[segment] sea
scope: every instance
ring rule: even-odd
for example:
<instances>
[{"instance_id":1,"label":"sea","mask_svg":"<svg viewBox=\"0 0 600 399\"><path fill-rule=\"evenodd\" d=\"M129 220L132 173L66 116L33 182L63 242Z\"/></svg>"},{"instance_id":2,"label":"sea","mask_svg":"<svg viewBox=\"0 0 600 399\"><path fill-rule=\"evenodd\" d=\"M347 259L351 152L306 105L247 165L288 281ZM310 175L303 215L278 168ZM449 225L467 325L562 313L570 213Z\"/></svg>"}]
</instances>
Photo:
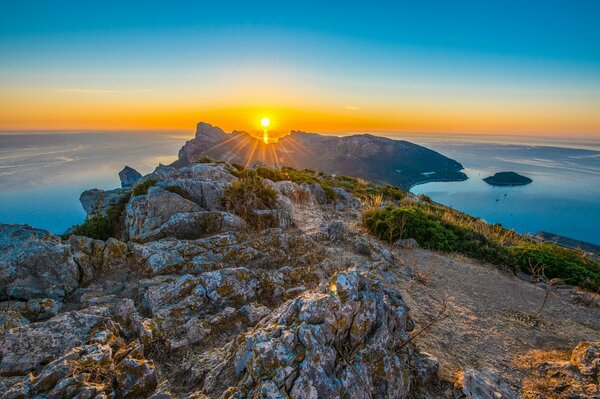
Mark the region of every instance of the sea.
<instances>
[{"instance_id":1,"label":"sea","mask_svg":"<svg viewBox=\"0 0 600 399\"><path fill-rule=\"evenodd\" d=\"M541 230L600 245L600 138L545 138L541 137L390 133L379 133L394 139L403 139L428 147L462 163L469 179L461 182L434 182L415 186L410 190L416 194L426 194L436 201L481 218L491 223L498 223L522 233L534 234ZM24 223L59 234L71 226L83 222L85 215L78 198L81 192L91 188L110 189L119 187L118 173L126 164L145 174L151 172L159 163L168 164L176 159L178 151L192 133L172 132L2 132L0 136L0 223ZM498 187L489 185L481 179L500 171L513 171L534 179L532 184L516 187Z\"/></svg>"}]
</instances>

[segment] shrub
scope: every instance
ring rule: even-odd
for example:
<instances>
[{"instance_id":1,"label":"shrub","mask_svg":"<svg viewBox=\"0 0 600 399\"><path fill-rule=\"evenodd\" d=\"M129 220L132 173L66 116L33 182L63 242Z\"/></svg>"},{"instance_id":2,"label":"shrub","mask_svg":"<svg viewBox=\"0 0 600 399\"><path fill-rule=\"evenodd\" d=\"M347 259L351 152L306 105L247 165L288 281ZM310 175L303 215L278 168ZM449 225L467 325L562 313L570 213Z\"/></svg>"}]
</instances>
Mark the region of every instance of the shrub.
<instances>
[{"instance_id":1,"label":"shrub","mask_svg":"<svg viewBox=\"0 0 600 399\"><path fill-rule=\"evenodd\" d=\"M509 249L514 256L516 263L522 270L527 272L531 266L545 266L545 273L548 278L559 278L563 280L567 283L586 287L592 289L596 289L600 288L600 266L586 255L584 252L560 247L554 244L548 243L536 243L532 242L511 247Z\"/></svg>"},{"instance_id":2,"label":"shrub","mask_svg":"<svg viewBox=\"0 0 600 399\"><path fill-rule=\"evenodd\" d=\"M258 176L254 170L249 170L241 178L233 182L225 191L222 199L222 203L227 210L243 218L251 227L264 227L264 220L257 216L254 210L260 210L273 209L276 202L277 192L273 189L265 185L262 177Z\"/></svg>"},{"instance_id":3,"label":"shrub","mask_svg":"<svg viewBox=\"0 0 600 399\"><path fill-rule=\"evenodd\" d=\"M142 195L147 194L149 188L157 183L154 179L147 178L135 185L132 190L132 196Z\"/></svg>"},{"instance_id":4,"label":"shrub","mask_svg":"<svg viewBox=\"0 0 600 399\"><path fill-rule=\"evenodd\" d=\"M193 163L211 163L215 162L214 160L209 157L205 156L203 156L198 159L194 160Z\"/></svg>"},{"instance_id":5,"label":"shrub","mask_svg":"<svg viewBox=\"0 0 600 399\"><path fill-rule=\"evenodd\" d=\"M84 236L104 241L111 237L116 237L120 229L123 224L125 205L128 199L127 199L118 204L113 205L107 210L105 214L101 214L95 215L87 219L81 224L72 227L71 234L75 235Z\"/></svg>"}]
</instances>

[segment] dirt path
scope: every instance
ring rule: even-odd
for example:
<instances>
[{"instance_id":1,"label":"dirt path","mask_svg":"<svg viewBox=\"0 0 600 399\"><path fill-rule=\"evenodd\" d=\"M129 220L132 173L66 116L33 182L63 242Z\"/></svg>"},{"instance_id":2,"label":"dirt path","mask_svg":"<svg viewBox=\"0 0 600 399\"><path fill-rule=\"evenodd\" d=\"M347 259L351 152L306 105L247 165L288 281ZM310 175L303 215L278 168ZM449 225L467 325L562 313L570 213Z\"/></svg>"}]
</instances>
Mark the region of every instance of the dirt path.
<instances>
[{"instance_id":1,"label":"dirt path","mask_svg":"<svg viewBox=\"0 0 600 399\"><path fill-rule=\"evenodd\" d=\"M459 369L466 367L494 367L513 387L521 387L526 370L523 365L523 358L538 356L543 352L570 350L581 340L600 340L600 306L589 307L560 296L549 295L546 305L538 317L534 316L544 298L545 290L515 276L503 273L492 266L479 264L466 258L444 256L421 249L398 250L399 266L389 271L398 278L396 285L411 308L411 314L417 325L415 332L439 314L445 299L447 306L447 316L414 339L421 349L437 357L440 361L442 376L452 381ZM416 270L417 278L407 279L406 272L410 269Z\"/></svg>"}]
</instances>

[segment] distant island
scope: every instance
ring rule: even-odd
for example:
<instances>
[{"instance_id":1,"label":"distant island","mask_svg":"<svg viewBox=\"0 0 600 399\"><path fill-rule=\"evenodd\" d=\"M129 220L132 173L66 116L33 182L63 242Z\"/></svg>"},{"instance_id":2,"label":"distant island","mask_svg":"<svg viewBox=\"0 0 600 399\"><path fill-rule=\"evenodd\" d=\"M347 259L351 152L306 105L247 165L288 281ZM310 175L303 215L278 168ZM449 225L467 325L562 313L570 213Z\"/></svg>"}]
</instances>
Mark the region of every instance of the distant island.
<instances>
[{"instance_id":1,"label":"distant island","mask_svg":"<svg viewBox=\"0 0 600 399\"><path fill-rule=\"evenodd\" d=\"M530 184L533 180L525 176L520 175L515 172L509 171L507 172L499 172L491 176L487 177L483 179L488 184L496 186L518 186Z\"/></svg>"}]
</instances>

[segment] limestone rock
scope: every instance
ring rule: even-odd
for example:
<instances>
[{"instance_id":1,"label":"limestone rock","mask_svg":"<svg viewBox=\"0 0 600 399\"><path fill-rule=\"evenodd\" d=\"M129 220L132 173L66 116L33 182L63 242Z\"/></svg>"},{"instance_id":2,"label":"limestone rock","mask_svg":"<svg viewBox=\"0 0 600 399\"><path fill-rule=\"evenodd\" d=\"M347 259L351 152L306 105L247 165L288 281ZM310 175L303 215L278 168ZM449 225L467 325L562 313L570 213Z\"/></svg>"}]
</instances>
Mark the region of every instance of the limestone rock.
<instances>
[{"instance_id":1,"label":"limestone rock","mask_svg":"<svg viewBox=\"0 0 600 399\"><path fill-rule=\"evenodd\" d=\"M334 276L326 292L308 292L282 305L260 324L260 328L245 334L240 341L234 359L235 371L243 376L231 396L236 398L255 396L303 398L308 397L351 397L356 398L387 397L402 398L409 397L412 379L408 353L400 350L412 325L408 317L408 309L399 295L385 291L375 283L354 270Z\"/></svg>"},{"instance_id":2,"label":"limestone rock","mask_svg":"<svg viewBox=\"0 0 600 399\"><path fill-rule=\"evenodd\" d=\"M227 181L200 180L189 178L185 179L170 180L158 183L157 185L166 189L174 187L184 191L190 199L204 209L211 211L215 211L224 210L221 202L225 189L231 184Z\"/></svg>"},{"instance_id":3,"label":"limestone rock","mask_svg":"<svg viewBox=\"0 0 600 399\"><path fill-rule=\"evenodd\" d=\"M412 238L407 238L409 239L400 239L396 241L393 245L398 248L407 249L411 249L418 248L418 244L416 240Z\"/></svg>"},{"instance_id":4,"label":"limestone rock","mask_svg":"<svg viewBox=\"0 0 600 399\"><path fill-rule=\"evenodd\" d=\"M316 183L306 184L308 183L304 183L300 186L306 186L310 190L314 203L322 205L327 203L327 195L323 188L322 188L320 184Z\"/></svg>"},{"instance_id":5,"label":"limestone rock","mask_svg":"<svg viewBox=\"0 0 600 399\"><path fill-rule=\"evenodd\" d=\"M11 298L28 300L34 298L49 298L60 299L77 288L79 279L79 270L72 258L69 246L63 243L61 239L44 230L36 229L26 225L10 225L0 224L0 299L6 299Z\"/></svg>"},{"instance_id":6,"label":"limestone rock","mask_svg":"<svg viewBox=\"0 0 600 399\"><path fill-rule=\"evenodd\" d=\"M105 214L110 208L126 201L130 195L131 191L128 187L127 189L118 189L108 190L92 189L82 192L79 199L86 214L90 217L99 214Z\"/></svg>"},{"instance_id":7,"label":"limestone rock","mask_svg":"<svg viewBox=\"0 0 600 399\"><path fill-rule=\"evenodd\" d=\"M166 223L161 226L160 230L165 237L174 237L180 239L197 239L210 234L215 234L229 231L242 230L246 225L245 221L237 216L227 212L214 211L210 212L203 211L201 212L190 212L173 214Z\"/></svg>"},{"instance_id":8,"label":"limestone rock","mask_svg":"<svg viewBox=\"0 0 600 399\"><path fill-rule=\"evenodd\" d=\"M519 397L510 387L508 384L499 377L494 370L487 368L480 370L476 370L468 368L464 370L461 380L463 392L467 399L518 399Z\"/></svg>"},{"instance_id":9,"label":"limestone rock","mask_svg":"<svg viewBox=\"0 0 600 399\"><path fill-rule=\"evenodd\" d=\"M133 187L136 183L142 179L142 175L137 171L129 166L125 166L119 173L119 177L121 182L121 188L128 188Z\"/></svg>"},{"instance_id":10,"label":"limestone rock","mask_svg":"<svg viewBox=\"0 0 600 399\"><path fill-rule=\"evenodd\" d=\"M84 311L74 311L60 314L46 321L27 325L7 331L4 336L4 340L0 345L0 351L3 355L0 365L0 375L24 375L39 368L44 364L51 362L73 347L92 342L105 344L111 342L118 333L118 326L112 322L106 309L98 308Z\"/></svg>"},{"instance_id":11,"label":"limestone rock","mask_svg":"<svg viewBox=\"0 0 600 399\"><path fill-rule=\"evenodd\" d=\"M252 302L239 309L247 318L249 322L253 325L272 312L271 310L265 306L255 302Z\"/></svg>"},{"instance_id":12,"label":"limestone rock","mask_svg":"<svg viewBox=\"0 0 600 399\"><path fill-rule=\"evenodd\" d=\"M334 187L333 190L337 196L336 208L340 210L349 209L354 209L359 208L361 204L359 200L345 190L339 187Z\"/></svg>"},{"instance_id":13,"label":"limestone rock","mask_svg":"<svg viewBox=\"0 0 600 399\"><path fill-rule=\"evenodd\" d=\"M133 197L127 205L126 210L126 230L131 240L144 241L154 239L157 235L160 236L160 227L168 221L171 216L177 213L188 212L197 212L203 210L199 205L176 194L165 190L157 186L150 187L147 194Z\"/></svg>"},{"instance_id":14,"label":"limestone rock","mask_svg":"<svg viewBox=\"0 0 600 399\"><path fill-rule=\"evenodd\" d=\"M598 382L600 385L600 341L595 342L580 342L573 351L571 356L570 363L579 370L580 373L587 376L595 376L598 378Z\"/></svg>"}]
</instances>

